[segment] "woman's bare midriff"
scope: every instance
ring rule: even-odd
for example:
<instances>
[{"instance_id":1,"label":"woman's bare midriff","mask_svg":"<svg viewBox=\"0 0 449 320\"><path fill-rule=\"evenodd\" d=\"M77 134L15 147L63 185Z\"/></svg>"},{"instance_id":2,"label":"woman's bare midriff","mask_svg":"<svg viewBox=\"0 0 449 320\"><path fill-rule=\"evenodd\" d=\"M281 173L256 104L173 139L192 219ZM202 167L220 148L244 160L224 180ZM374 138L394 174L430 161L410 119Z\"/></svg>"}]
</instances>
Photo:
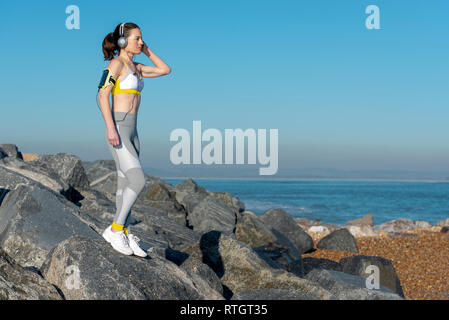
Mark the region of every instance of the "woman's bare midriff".
<instances>
[{"instance_id":1,"label":"woman's bare midriff","mask_svg":"<svg viewBox=\"0 0 449 320\"><path fill-rule=\"evenodd\" d=\"M139 108L141 97L139 94L133 93L124 92L113 95L112 96L112 111L115 112L120 112L137 113Z\"/></svg>"}]
</instances>

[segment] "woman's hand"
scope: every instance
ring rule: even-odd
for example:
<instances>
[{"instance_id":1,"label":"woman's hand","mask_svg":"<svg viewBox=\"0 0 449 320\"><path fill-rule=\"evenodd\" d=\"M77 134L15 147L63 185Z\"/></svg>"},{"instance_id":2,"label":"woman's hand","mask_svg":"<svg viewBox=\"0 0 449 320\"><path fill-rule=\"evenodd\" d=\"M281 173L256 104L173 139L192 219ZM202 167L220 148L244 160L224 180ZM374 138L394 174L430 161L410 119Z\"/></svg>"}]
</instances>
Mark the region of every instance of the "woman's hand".
<instances>
[{"instance_id":1,"label":"woman's hand","mask_svg":"<svg viewBox=\"0 0 449 320\"><path fill-rule=\"evenodd\" d=\"M109 142L112 146L116 146L120 145L119 137L117 132L115 128L116 127L111 127L107 129L107 138Z\"/></svg>"},{"instance_id":2,"label":"woman's hand","mask_svg":"<svg viewBox=\"0 0 449 320\"><path fill-rule=\"evenodd\" d=\"M149 54L148 49L149 49L145 42L142 40L143 42L142 48L141 50L144 54L148 56Z\"/></svg>"}]
</instances>

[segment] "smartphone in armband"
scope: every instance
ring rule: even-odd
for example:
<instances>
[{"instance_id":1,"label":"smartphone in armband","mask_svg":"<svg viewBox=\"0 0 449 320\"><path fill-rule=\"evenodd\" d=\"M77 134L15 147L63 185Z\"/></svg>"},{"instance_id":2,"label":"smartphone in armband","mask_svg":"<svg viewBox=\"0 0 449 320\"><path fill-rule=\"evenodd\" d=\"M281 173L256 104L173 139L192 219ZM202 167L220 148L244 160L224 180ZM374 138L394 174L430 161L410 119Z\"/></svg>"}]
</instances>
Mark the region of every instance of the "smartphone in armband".
<instances>
[{"instance_id":1,"label":"smartphone in armband","mask_svg":"<svg viewBox=\"0 0 449 320\"><path fill-rule=\"evenodd\" d=\"M109 69L105 69L100 80L100 82L98 86L98 90L102 89L106 87L110 84L116 85L115 84L116 82L112 74Z\"/></svg>"}]
</instances>

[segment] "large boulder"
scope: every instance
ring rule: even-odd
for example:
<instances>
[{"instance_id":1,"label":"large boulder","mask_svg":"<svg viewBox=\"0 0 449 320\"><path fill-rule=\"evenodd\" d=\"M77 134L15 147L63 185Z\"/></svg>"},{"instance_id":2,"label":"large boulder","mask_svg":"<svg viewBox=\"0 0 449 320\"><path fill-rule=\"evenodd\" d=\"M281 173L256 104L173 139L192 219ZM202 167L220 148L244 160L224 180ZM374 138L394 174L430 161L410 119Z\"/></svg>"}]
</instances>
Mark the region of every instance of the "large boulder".
<instances>
[{"instance_id":1,"label":"large boulder","mask_svg":"<svg viewBox=\"0 0 449 320\"><path fill-rule=\"evenodd\" d=\"M52 170L41 166L37 164L33 165L32 161L26 162L18 158L8 157L0 159L0 169L7 169L0 171L0 177L5 180L0 183L3 185L7 184L11 186L10 180L11 172L27 178L27 184L31 180L36 183L41 184L57 193L64 195L70 200L76 201L80 199L79 193L72 189L70 185L66 182L57 174Z\"/></svg>"},{"instance_id":2,"label":"large boulder","mask_svg":"<svg viewBox=\"0 0 449 320\"><path fill-rule=\"evenodd\" d=\"M244 290L237 293L232 296L231 300L247 300L251 301L256 300L321 300L322 297L313 292L291 289L251 289L247 290ZM329 300L337 300L336 296L331 296Z\"/></svg>"},{"instance_id":3,"label":"large boulder","mask_svg":"<svg viewBox=\"0 0 449 320\"><path fill-rule=\"evenodd\" d=\"M175 196L178 202L182 204L186 210L187 214L193 211L194 207L206 197L210 195L209 191L204 188L200 186L194 181L192 179L188 179L178 183L175 188Z\"/></svg>"},{"instance_id":4,"label":"large boulder","mask_svg":"<svg viewBox=\"0 0 449 320\"><path fill-rule=\"evenodd\" d=\"M143 218L142 223L136 225L133 229L140 229L149 235L167 243L169 247L174 248L182 245L196 243L200 238L200 233L185 226L170 218L168 213L150 206L144 211L142 213Z\"/></svg>"},{"instance_id":5,"label":"large boulder","mask_svg":"<svg viewBox=\"0 0 449 320\"><path fill-rule=\"evenodd\" d=\"M247 244L225 235L217 231L212 231L202 235L200 241L194 245L184 246L177 249L193 256L208 265L218 276L221 280L222 284L229 290L225 297L230 299L234 293L250 289L295 289L317 297L324 300L331 299L333 295L319 286L310 281L301 278L291 273L281 269L274 269L266 262Z\"/></svg>"},{"instance_id":6,"label":"large boulder","mask_svg":"<svg viewBox=\"0 0 449 320\"><path fill-rule=\"evenodd\" d=\"M30 185L20 184L14 190L10 190L3 200L0 209L0 247L22 266L32 266L39 268L45 259L47 254L56 244L72 235L79 235L94 239L102 237L83 221L83 215L76 206L61 195L39 184L35 183Z\"/></svg>"},{"instance_id":7,"label":"large boulder","mask_svg":"<svg viewBox=\"0 0 449 320\"><path fill-rule=\"evenodd\" d=\"M395 269L391 261L380 257L374 256L370 256L354 255L354 256L343 258L339 262L342 268L341 271L350 274L367 278L373 274L371 270L366 268L371 265L377 266L379 269L379 273L380 285L390 289L393 292L404 298L404 295L400 281L398 277Z\"/></svg>"},{"instance_id":8,"label":"large boulder","mask_svg":"<svg viewBox=\"0 0 449 320\"><path fill-rule=\"evenodd\" d=\"M0 300L61 300L62 298L55 287L44 279L43 277L36 272L22 267L18 264L2 250L0 250Z\"/></svg>"},{"instance_id":9,"label":"large boulder","mask_svg":"<svg viewBox=\"0 0 449 320\"><path fill-rule=\"evenodd\" d=\"M341 271L341 266L339 263L332 260L323 258L306 257L302 259L303 263L303 267L304 275L306 275L310 272L315 269L321 269L330 270Z\"/></svg>"},{"instance_id":10,"label":"large boulder","mask_svg":"<svg viewBox=\"0 0 449 320\"><path fill-rule=\"evenodd\" d=\"M236 214L241 213L245 211L245 206L243 202L238 198L227 192L211 192L211 194L221 201L227 206L232 209L233 209Z\"/></svg>"},{"instance_id":11,"label":"large boulder","mask_svg":"<svg viewBox=\"0 0 449 320\"><path fill-rule=\"evenodd\" d=\"M366 279L359 276L344 273L339 271L319 269L315 269L309 272L305 278L309 280L317 283L330 292L342 300L402 300L402 298L387 288L380 286L380 289L368 289L366 286Z\"/></svg>"},{"instance_id":12,"label":"large boulder","mask_svg":"<svg viewBox=\"0 0 449 320\"><path fill-rule=\"evenodd\" d=\"M224 300L223 296L208 286L207 282L194 282L187 272L170 261L156 256L141 258L134 256L128 256L117 253L107 242L79 237L72 237L59 243L50 253L42 268L42 273L46 280L55 285L62 291L66 299L75 300L83 299L114 300L118 299L143 300L192 300L215 299Z\"/></svg>"},{"instance_id":13,"label":"large boulder","mask_svg":"<svg viewBox=\"0 0 449 320\"><path fill-rule=\"evenodd\" d=\"M288 238L279 233L275 234L271 232L259 218L250 214L243 213L239 215L236 225L235 232L235 236L237 240L244 242L251 246L255 251L273 267L278 268L282 268L299 276L302 276L302 270L301 253ZM270 260L274 261L277 265L273 265Z\"/></svg>"},{"instance_id":14,"label":"large boulder","mask_svg":"<svg viewBox=\"0 0 449 320\"><path fill-rule=\"evenodd\" d=\"M176 193L168 188L165 184L161 183L155 183L151 189L144 200L145 204L164 211L168 213L171 218L183 225L186 225L186 216L187 214L184 208L176 199Z\"/></svg>"},{"instance_id":15,"label":"large boulder","mask_svg":"<svg viewBox=\"0 0 449 320\"><path fill-rule=\"evenodd\" d=\"M208 195L197 204L187 216L187 225L192 227L194 231L201 233L208 232L212 230L217 230L227 234L233 233L234 231L236 220L236 215L234 211L225 205L219 200L212 195Z\"/></svg>"},{"instance_id":16,"label":"large boulder","mask_svg":"<svg viewBox=\"0 0 449 320\"><path fill-rule=\"evenodd\" d=\"M152 248L149 253L151 257L156 254L174 263L183 269L191 276L194 281L199 282L207 282L208 286L223 295L223 287L220 280L213 270L207 265L196 258L186 253L176 250L169 248L164 249L158 248Z\"/></svg>"},{"instance_id":17,"label":"large boulder","mask_svg":"<svg viewBox=\"0 0 449 320\"><path fill-rule=\"evenodd\" d=\"M176 194L176 198L178 202L182 204L188 213L191 213L196 205L200 203L202 200L208 196L212 196L219 200L226 206L233 210L237 214L243 212L245 208L244 204L239 198L234 196L229 193L225 192L213 192L206 189L197 184L195 181L190 178L177 184L174 190Z\"/></svg>"},{"instance_id":18,"label":"large boulder","mask_svg":"<svg viewBox=\"0 0 449 320\"><path fill-rule=\"evenodd\" d=\"M291 241L299 251L301 254L308 251L312 249L314 244L312 239L293 219L289 214L282 209L269 209L261 215L259 217L270 229L274 234L281 234Z\"/></svg>"},{"instance_id":19,"label":"large boulder","mask_svg":"<svg viewBox=\"0 0 449 320\"><path fill-rule=\"evenodd\" d=\"M69 200L75 203L83 198L79 190L89 190L89 182L83 167L81 161L77 156L64 153L59 153L55 155L39 155L31 161L25 161L21 158L13 157L8 157L0 160L0 165L13 171L28 177L38 182L63 195Z\"/></svg>"},{"instance_id":20,"label":"large boulder","mask_svg":"<svg viewBox=\"0 0 449 320\"><path fill-rule=\"evenodd\" d=\"M22 154L21 153L18 148L15 144L0 144L0 159L8 157L15 158L23 160Z\"/></svg>"},{"instance_id":21,"label":"large boulder","mask_svg":"<svg viewBox=\"0 0 449 320\"><path fill-rule=\"evenodd\" d=\"M74 188L78 190L86 189L90 189L89 181L83 166L80 158L74 155L65 153L58 153L55 155L39 155L33 160L27 163L45 168L46 171L53 171L67 183Z\"/></svg>"},{"instance_id":22,"label":"large boulder","mask_svg":"<svg viewBox=\"0 0 449 320\"><path fill-rule=\"evenodd\" d=\"M320 240L317 244L317 248L321 249L336 250L348 251L349 252L358 253L357 244L353 235L346 229L342 228L331 233Z\"/></svg>"}]
</instances>

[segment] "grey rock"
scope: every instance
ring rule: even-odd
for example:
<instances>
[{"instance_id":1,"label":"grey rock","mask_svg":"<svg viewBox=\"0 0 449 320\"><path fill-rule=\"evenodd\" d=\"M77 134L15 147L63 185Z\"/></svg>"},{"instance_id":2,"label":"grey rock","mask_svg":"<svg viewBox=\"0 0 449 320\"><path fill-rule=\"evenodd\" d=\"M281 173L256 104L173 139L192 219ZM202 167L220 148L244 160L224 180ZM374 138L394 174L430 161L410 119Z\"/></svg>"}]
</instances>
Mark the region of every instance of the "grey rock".
<instances>
[{"instance_id":1,"label":"grey rock","mask_svg":"<svg viewBox=\"0 0 449 320\"><path fill-rule=\"evenodd\" d=\"M175 188L176 198L178 202L182 204L188 213L192 212L197 204L198 204L204 199L209 196L213 196L220 201L226 206L233 210L236 214L244 211L245 209L244 203L238 198L226 192L212 192L204 188L199 185L193 180L189 178L177 184Z\"/></svg>"},{"instance_id":2,"label":"grey rock","mask_svg":"<svg viewBox=\"0 0 449 320\"><path fill-rule=\"evenodd\" d=\"M2 159L8 157L8 154L4 151L1 149L0 150L0 159Z\"/></svg>"},{"instance_id":3,"label":"grey rock","mask_svg":"<svg viewBox=\"0 0 449 320\"><path fill-rule=\"evenodd\" d=\"M366 279L359 276L356 276L338 271L319 269L315 269L310 271L305 278L309 280L317 283L336 296L341 300L403 300L400 296L394 293L390 290L381 286L379 289L368 289L366 286Z\"/></svg>"},{"instance_id":4,"label":"grey rock","mask_svg":"<svg viewBox=\"0 0 449 320\"><path fill-rule=\"evenodd\" d=\"M175 188L175 195L178 202L182 204L188 214L192 212L195 206L199 204L203 199L210 195L210 192L204 188L200 186L195 182L191 179L187 179L177 184Z\"/></svg>"},{"instance_id":5,"label":"grey rock","mask_svg":"<svg viewBox=\"0 0 449 320\"><path fill-rule=\"evenodd\" d=\"M9 191L3 200L0 209L0 245L3 250L22 266L32 266L39 268L45 259L48 252L59 242L75 234L93 238L101 237L83 221L83 214L79 212L76 206L61 195L39 184L35 183L29 185L19 184L16 189Z\"/></svg>"},{"instance_id":6,"label":"grey rock","mask_svg":"<svg viewBox=\"0 0 449 320\"><path fill-rule=\"evenodd\" d=\"M356 255L346 258L342 258L339 262L342 267L341 271L350 274L367 278L373 274L371 270L368 274L366 271L368 266L373 265L379 267L379 273L380 285L385 287L389 289L393 292L404 298L404 294L400 282L394 267L390 260L375 256L369 256Z\"/></svg>"},{"instance_id":7,"label":"grey rock","mask_svg":"<svg viewBox=\"0 0 449 320\"><path fill-rule=\"evenodd\" d=\"M272 228L267 227L260 218L247 214L241 214L237 220L235 231L236 239L248 244L253 248L263 248L269 250L280 250L288 252L292 259L296 259L300 258L302 253L296 247L287 237L275 230L272 233Z\"/></svg>"},{"instance_id":8,"label":"grey rock","mask_svg":"<svg viewBox=\"0 0 449 320\"><path fill-rule=\"evenodd\" d=\"M61 300L62 298L55 287L36 272L25 269L18 264L2 250L0 250L0 300Z\"/></svg>"},{"instance_id":9,"label":"grey rock","mask_svg":"<svg viewBox=\"0 0 449 320\"><path fill-rule=\"evenodd\" d=\"M83 189L89 189L89 181L83 166L80 158L74 155L69 154L65 153L58 153L55 155L39 155L33 160L29 162L34 165L38 165L46 169L46 171L52 170L68 184L74 188L78 190Z\"/></svg>"},{"instance_id":10,"label":"grey rock","mask_svg":"<svg viewBox=\"0 0 449 320\"><path fill-rule=\"evenodd\" d=\"M425 221L424 221L419 220L415 221L415 224L416 228L425 228L423 229L431 228L432 226L429 222Z\"/></svg>"},{"instance_id":11,"label":"grey rock","mask_svg":"<svg viewBox=\"0 0 449 320\"><path fill-rule=\"evenodd\" d=\"M331 232L336 231L334 230L342 229L342 226L334 224L327 223L323 223L320 219L312 220L304 218L294 218L295 222L302 228L305 230L309 230L310 227L316 226L320 226L325 227Z\"/></svg>"},{"instance_id":12,"label":"grey rock","mask_svg":"<svg viewBox=\"0 0 449 320\"><path fill-rule=\"evenodd\" d=\"M201 234L171 219L167 213L161 210L149 206L143 213L143 223L138 225L140 227L148 234L152 234L156 236L161 240L166 242L172 249L182 245L194 243L198 241Z\"/></svg>"},{"instance_id":13,"label":"grey rock","mask_svg":"<svg viewBox=\"0 0 449 320\"><path fill-rule=\"evenodd\" d=\"M445 218L447 219L444 219L436 223L435 222L435 226L440 226L444 227L445 226L449 226L449 218Z\"/></svg>"},{"instance_id":14,"label":"grey rock","mask_svg":"<svg viewBox=\"0 0 449 320\"><path fill-rule=\"evenodd\" d=\"M373 227L374 225L374 223L373 214L369 213L367 214L361 218L352 220L346 222L345 226L363 226L367 225Z\"/></svg>"},{"instance_id":15,"label":"grey rock","mask_svg":"<svg viewBox=\"0 0 449 320\"><path fill-rule=\"evenodd\" d=\"M235 231L235 235L237 240L244 242L251 246L259 255L263 259L274 268L282 268L299 276L302 276L302 270L301 253L288 238L279 233L276 234L270 231L258 217L255 217L249 214L241 214L237 220ZM270 260L275 261L274 265Z\"/></svg>"},{"instance_id":16,"label":"grey rock","mask_svg":"<svg viewBox=\"0 0 449 320\"><path fill-rule=\"evenodd\" d=\"M21 152L20 152L15 144L0 144L0 159L8 157L15 158L23 160L23 158Z\"/></svg>"},{"instance_id":17,"label":"grey rock","mask_svg":"<svg viewBox=\"0 0 449 320\"><path fill-rule=\"evenodd\" d=\"M314 244L312 239L295 221L288 213L281 209L270 209L265 212L259 217L266 225L271 227L271 231L276 234L281 234L291 241L299 251L301 254L308 251L312 249Z\"/></svg>"},{"instance_id":18,"label":"grey rock","mask_svg":"<svg viewBox=\"0 0 449 320\"><path fill-rule=\"evenodd\" d=\"M317 244L317 248L324 249L348 251L354 253L358 253L357 244L354 237L347 229L343 228L335 231L326 236L320 240Z\"/></svg>"},{"instance_id":19,"label":"grey rock","mask_svg":"<svg viewBox=\"0 0 449 320\"><path fill-rule=\"evenodd\" d=\"M295 289L318 297L323 300L332 298L332 294L310 281L301 278L291 273L284 270L271 268L269 264L262 259L249 245L225 235L217 231L213 231L203 234L199 242L193 245L185 246L177 249L181 251L189 254L208 265L217 275L221 279L221 283L230 291L224 296L231 299L232 294L242 291L252 289Z\"/></svg>"},{"instance_id":20,"label":"grey rock","mask_svg":"<svg viewBox=\"0 0 449 320\"><path fill-rule=\"evenodd\" d=\"M209 194L209 192L204 188L200 186L194 181L190 178L178 183L175 188L176 192L185 192L186 194L191 193L200 193Z\"/></svg>"},{"instance_id":21,"label":"grey rock","mask_svg":"<svg viewBox=\"0 0 449 320\"><path fill-rule=\"evenodd\" d=\"M302 258L298 258L294 259L285 251L277 249L273 250L270 250L266 248L254 248L254 250L258 255L261 258L273 269L282 269L292 273L301 278L304 274Z\"/></svg>"},{"instance_id":22,"label":"grey rock","mask_svg":"<svg viewBox=\"0 0 449 320\"><path fill-rule=\"evenodd\" d=\"M209 287L213 289L217 292L223 295L223 287L219 278L210 267L203 263L199 260L191 256L190 256L179 265L182 269L186 270L191 277L195 282L200 282L205 281L208 285L204 287Z\"/></svg>"},{"instance_id":23,"label":"grey rock","mask_svg":"<svg viewBox=\"0 0 449 320\"><path fill-rule=\"evenodd\" d=\"M401 218L399 219L391 220L375 226L374 228L377 232L377 230L389 231L393 232L407 230L412 230L416 229L416 226L414 221L410 219Z\"/></svg>"},{"instance_id":24,"label":"grey rock","mask_svg":"<svg viewBox=\"0 0 449 320\"><path fill-rule=\"evenodd\" d=\"M320 258L307 257L302 259L303 263L304 273L304 275L306 275L311 271L315 269L323 269L328 270L341 271L341 266L339 263L332 260L321 258Z\"/></svg>"},{"instance_id":25,"label":"grey rock","mask_svg":"<svg viewBox=\"0 0 449 320\"><path fill-rule=\"evenodd\" d=\"M182 300L224 299L221 295L208 286L206 282L195 282L186 271L170 261L156 256L144 258L123 255L117 252L104 240L95 240L79 237L71 237L59 243L50 253L42 268L42 273L45 279L55 285L63 292L66 299L96 299L101 300L105 299L120 300L124 299L137 300ZM75 270L69 275L67 270Z\"/></svg>"},{"instance_id":26,"label":"grey rock","mask_svg":"<svg viewBox=\"0 0 449 320\"><path fill-rule=\"evenodd\" d=\"M211 194L221 201L227 206L232 209L236 213L241 213L245 211L245 206L243 202L238 198L227 192L211 192Z\"/></svg>"},{"instance_id":27,"label":"grey rock","mask_svg":"<svg viewBox=\"0 0 449 320\"><path fill-rule=\"evenodd\" d=\"M183 225L187 225L186 218L187 214L184 208L176 199L176 194L174 191L170 191L167 186L161 183L155 183L151 189L148 193L146 198L143 201L144 204L165 211L170 214L170 218L173 219Z\"/></svg>"},{"instance_id":28,"label":"grey rock","mask_svg":"<svg viewBox=\"0 0 449 320\"><path fill-rule=\"evenodd\" d=\"M192 211L188 213L187 220L187 225L192 226L194 231L201 233L203 233L215 230L223 232L227 234L233 233L236 221L236 213L212 195L208 195L196 205Z\"/></svg>"},{"instance_id":29,"label":"grey rock","mask_svg":"<svg viewBox=\"0 0 449 320\"><path fill-rule=\"evenodd\" d=\"M290 289L252 289L250 290L244 290L237 293L232 296L231 300L293 300L321 300L321 296L314 293L305 291ZM332 296L329 300L337 300L336 296Z\"/></svg>"},{"instance_id":30,"label":"grey rock","mask_svg":"<svg viewBox=\"0 0 449 320\"><path fill-rule=\"evenodd\" d=\"M39 183L59 194L66 196L69 200L73 193L69 184L65 182L62 178L51 169L42 167L38 164L33 164L32 160L26 162L20 159L11 157L0 159L0 168L6 169L9 171L3 170L0 171L0 177L5 180L0 183L3 185L9 185L9 189L16 187L8 180L20 180L20 178L15 178L11 179L11 172L26 178L28 184L31 180L36 183ZM77 201L77 193L73 196Z\"/></svg>"}]
</instances>

